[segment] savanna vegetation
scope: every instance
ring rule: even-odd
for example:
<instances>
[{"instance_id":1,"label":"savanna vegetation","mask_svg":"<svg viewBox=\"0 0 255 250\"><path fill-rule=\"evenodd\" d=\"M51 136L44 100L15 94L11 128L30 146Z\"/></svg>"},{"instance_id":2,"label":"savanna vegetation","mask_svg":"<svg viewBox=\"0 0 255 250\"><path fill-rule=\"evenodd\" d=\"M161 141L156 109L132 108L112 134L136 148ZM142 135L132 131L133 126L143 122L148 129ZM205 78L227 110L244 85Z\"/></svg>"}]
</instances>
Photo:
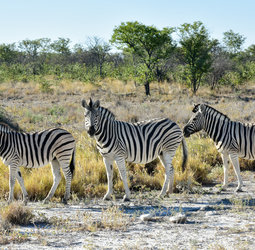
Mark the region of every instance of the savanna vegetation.
<instances>
[{"instance_id":1,"label":"savanna vegetation","mask_svg":"<svg viewBox=\"0 0 255 250\"><path fill-rule=\"evenodd\" d=\"M0 81L1 115L9 117L17 122L23 130L30 132L52 127L63 127L72 133L77 141L76 170L72 185L72 200L103 196L107 188L107 178L102 159L96 148L95 141L85 133L83 122L83 110L80 104L82 98L92 97L101 101L102 105L113 111L118 119L133 122L158 117L168 117L183 127L191 115L192 103L204 101L225 113L231 118L243 121L255 121L254 109L251 102L255 93L254 85L255 77L255 44L244 50L242 48L245 38L232 30L225 32L223 42L211 38L208 30L200 21L174 28L165 28L160 30L153 26L147 26L137 22L126 22L114 28L111 41L106 42L97 37L89 38L85 45L77 44L72 47L70 39L63 38L53 41L47 38L32 40L24 40L16 44L0 44ZM202 184L209 184L223 179L222 161L212 142L201 132L188 139L189 161L187 169L182 174L181 167L182 151L179 149L173 162L175 169L175 191L193 191ZM134 164L127 164L131 191L160 190L164 180L164 170L158 160L145 166ZM51 168L48 166L40 169L21 169L30 200L41 200L46 197L52 183ZM0 198L6 198L8 194L8 168L0 162ZM115 168L114 175L114 194L118 197L123 190L122 182ZM60 200L64 192L64 177L60 184L53 199ZM243 169L254 169L253 162L241 161ZM21 190L16 182L15 191L16 198L21 197ZM173 33L177 34L178 40L173 39ZM114 47L119 49L112 52Z\"/></svg>"},{"instance_id":2,"label":"savanna vegetation","mask_svg":"<svg viewBox=\"0 0 255 250\"><path fill-rule=\"evenodd\" d=\"M197 93L200 86L206 85L213 89L225 86L234 86L241 85L255 78L255 45L253 44L244 50L243 45L245 41L245 37L231 30L224 32L222 41L212 38L208 30L203 23L198 21L191 24L185 23L179 27L166 27L161 30L153 26L149 26L136 22L124 22L114 28L111 40L107 42L97 37L91 37L83 44L72 45L70 38L59 38L54 41L48 38L41 38L33 40L25 40L11 44L0 44L0 82L21 82L38 81L44 91L49 91L51 83L47 81L47 76L52 76L57 82L66 79L88 83L96 83L105 79L113 79L125 82L134 81L138 85L144 85L146 95L150 95L150 83L156 81L160 83L167 81L170 86L173 82L177 82Z\"/></svg>"}]
</instances>

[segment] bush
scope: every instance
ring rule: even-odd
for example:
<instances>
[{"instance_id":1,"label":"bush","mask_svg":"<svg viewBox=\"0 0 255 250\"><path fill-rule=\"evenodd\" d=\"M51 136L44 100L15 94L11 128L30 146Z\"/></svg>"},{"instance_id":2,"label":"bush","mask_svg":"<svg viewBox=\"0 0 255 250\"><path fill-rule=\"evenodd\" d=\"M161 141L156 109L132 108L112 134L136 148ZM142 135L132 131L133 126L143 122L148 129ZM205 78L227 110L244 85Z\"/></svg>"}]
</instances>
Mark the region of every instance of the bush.
<instances>
[{"instance_id":1,"label":"bush","mask_svg":"<svg viewBox=\"0 0 255 250\"><path fill-rule=\"evenodd\" d=\"M239 73L234 71L230 71L232 72L227 72L221 79L219 82L221 83L219 84L225 85L236 86L242 83L242 78L241 78Z\"/></svg>"},{"instance_id":2,"label":"bush","mask_svg":"<svg viewBox=\"0 0 255 250\"><path fill-rule=\"evenodd\" d=\"M30 209L24 206L19 203L15 202L14 202L2 209L1 214L2 219L3 223L10 223L16 225L26 225L30 223L34 217Z\"/></svg>"}]
</instances>

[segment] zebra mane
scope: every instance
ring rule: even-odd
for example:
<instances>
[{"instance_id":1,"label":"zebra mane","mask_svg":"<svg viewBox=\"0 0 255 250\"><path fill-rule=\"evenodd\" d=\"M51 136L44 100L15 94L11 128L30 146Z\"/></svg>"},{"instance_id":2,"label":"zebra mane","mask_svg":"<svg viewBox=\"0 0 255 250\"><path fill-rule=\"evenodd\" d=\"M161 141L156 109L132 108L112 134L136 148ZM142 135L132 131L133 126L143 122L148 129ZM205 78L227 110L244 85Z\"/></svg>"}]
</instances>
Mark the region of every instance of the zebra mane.
<instances>
[{"instance_id":1,"label":"zebra mane","mask_svg":"<svg viewBox=\"0 0 255 250\"><path fill-rule=\"evenodd\" d=\"M107 114L110 119L115 120L115 115L109 110L108 109L101 106L99 108L100 113L106 115Z\"/></svg>"},{"instance_id":2,"label":"zebra mane","mask_svg":"<svg viewBox=\"0 0 255 250\"><path fill-rule=\"evenodd\" d=\"M1 128L5 128L6 130L6 128L12 131L16 131L19 132L23 131L15 121L13 121L4 109L1 109L0 112L0 131L1 129Z\"/></svg>"},{"instance_id":3,"label":"zebra mane","mask_svg":"<svg viewBox=\"0 0 255 250\"><path fill-rule=\"evenodd\" d=\"M206 108L212 110L217 113L221 115L222 117L227 119L230 120L230 118L226 115L212 107L206 104L204 104Z\"/></svg>"}]
</instances>

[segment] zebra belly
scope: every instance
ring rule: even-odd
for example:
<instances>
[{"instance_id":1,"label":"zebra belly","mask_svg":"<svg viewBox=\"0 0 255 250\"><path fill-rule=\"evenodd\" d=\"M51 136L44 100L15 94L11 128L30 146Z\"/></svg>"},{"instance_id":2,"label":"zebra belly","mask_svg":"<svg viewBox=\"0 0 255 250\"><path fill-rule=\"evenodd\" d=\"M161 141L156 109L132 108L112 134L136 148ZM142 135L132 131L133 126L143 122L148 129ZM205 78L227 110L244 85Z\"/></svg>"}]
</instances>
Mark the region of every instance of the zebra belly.
<instances>
[{"instance_id":1,"label":"zebra belly","mask_svg":"<svg viewBox=\"0 0 255 250\"><path fill-rule=\"evenodd\" d=\"M138 161L127 160L127 162L141 164L146 164L151 162L157 158L156 156L154 159L149 159L146 161L140 161L136 160Z\"/></svg>"},{"instance_id":2,"label":"zebra belly","mask_svg":"<svg viewBox=\"0 0 255 250\"><path fill-rule=\"evenodd\" d=\"M22 161L20 164L20 166L23 166L27 168L39 168L44 166L50 163L50 161L40 162L39 164L36 162L32 163L31 161L27 163L28 162Z\"/></svg>"},{"instance_id":3,"label":"zebra belly","mask_svg":"<svg viewBox=\"0 0 255 250\"><path fill-rule=\"evenodd\" d=\"M126 158L127 163L128 162L135 163L145 164L150 162L154 160L158 157L158 155L154 155L154 157L149 157L145 158L145 157L141 159L138 157L137 156L134 160L134 157L130 156Z\"/></svg>"},{"instance_id":4,"label":"zebra belly","mask_svg":"<svg viewBox=\"0 0 255 250\"><path fill-rule=\"evenodd\" d=\"M246 154L248 155L242 154L244 153L239 153L238 156L240 158L250 160L254 160L255 158L255 154L253 153L254 154L248 153Z\"/></svg>"},{"instance_id":5,"label":"zebra belly","mask_svg":"<svg viewBox=\"0 0 255 250\"><path fill-rule=\"evenodd\" d=\"M48 162L38 164L36 161L35 163L29 162L22 160L18 161L14 161L13 159L8 160L1 158L1 159L3 163L4 164L8 166L11 165L22 166L28 168L39 168L44 166L48 164L50 163Z\"/></svg>"}]
</instances>

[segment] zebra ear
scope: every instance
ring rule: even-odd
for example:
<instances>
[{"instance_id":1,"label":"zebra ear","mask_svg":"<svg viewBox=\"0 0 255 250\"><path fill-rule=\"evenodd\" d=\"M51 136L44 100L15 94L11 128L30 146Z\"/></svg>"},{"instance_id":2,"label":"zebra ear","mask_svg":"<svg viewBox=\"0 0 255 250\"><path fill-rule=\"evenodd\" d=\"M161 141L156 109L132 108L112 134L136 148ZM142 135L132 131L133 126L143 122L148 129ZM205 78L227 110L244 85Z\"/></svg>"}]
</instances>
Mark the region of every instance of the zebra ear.
<instances>
[{"instance_id":1,"label":"zebra ear","mask_svg":"<svg viewBox=\"0 0 255 250\"><path fill-rule=\"evenodd\" d=\"M205 109L205 105L204 104L200 104L199 107L199 109L202 113Z\"/></svg>"},{"instance_id":2,"label":"zebra ear","mask_svg":"<svg viewBox=\"0 0 255 250\"><path fill-rule=\"evenodd\" d=\"M200 105L201 104L194 104L196 103L193 104L194 106L192 110L193 113L196 113L197 112Z\"/></svg>"},{"instance_id":3,"label":"zebra ear","mask_svg":"<svg viewBox=\"0 0 255 250\"><path fill-rule=\"evenodd\" d=\"M90 96L89 107L92 108L93 104L93 102Z\"/></svg>"},{"instance_id":4,"label":"zebra ear","mask_svg":"<svg viewBox=\"0 0 255 250\"><path fill-rule=\"evenodd\" d=\"M89 107L84 99L82 101L82 107L86 108L84 109L89 109Z\"/></svg>"},{"instance_id":5,"label":"zebra ear","mask_svg":"<svg viewBox=\"0 0 255 250\"><path fill-rule=\"evenodd\" d=\"M95 103L94 101L93 107L94 109L98 109L100 105L100 101L98 99Z\"/></svg>"}]
</instances>

